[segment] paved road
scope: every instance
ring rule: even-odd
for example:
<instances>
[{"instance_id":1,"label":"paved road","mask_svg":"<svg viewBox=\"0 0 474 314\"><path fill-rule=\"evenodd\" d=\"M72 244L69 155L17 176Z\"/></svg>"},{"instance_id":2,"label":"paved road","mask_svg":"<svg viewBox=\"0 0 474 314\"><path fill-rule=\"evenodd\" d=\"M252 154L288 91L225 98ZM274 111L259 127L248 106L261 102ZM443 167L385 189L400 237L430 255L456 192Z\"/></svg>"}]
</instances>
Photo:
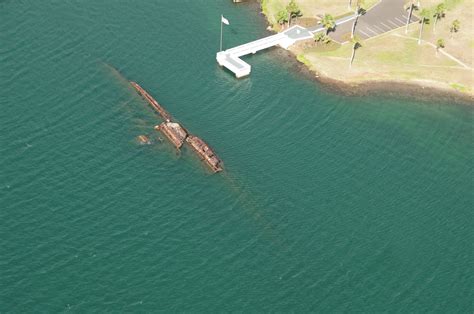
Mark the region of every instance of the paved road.
<instances>
[{"instance_id":1,"label":"paved road","mask_svg":"<svg viewBox=\"0 0 474 314\"><path fill-rule=\"evenodd\" d=\"M381 2L368 11L363 15L359 17L356 27L356 34L362 39L367 39L400 27L405 25L409 12L404 9L404 0L381 0ZM345 21L338 21L335 31L329 33L330 37L334 40L341 43L349 41L354 18L349 20L346 17ZM411 22L415 22L419 20L412 15ZM316 26L312 31L318 31Z\"/></svg>"}]
</instances>

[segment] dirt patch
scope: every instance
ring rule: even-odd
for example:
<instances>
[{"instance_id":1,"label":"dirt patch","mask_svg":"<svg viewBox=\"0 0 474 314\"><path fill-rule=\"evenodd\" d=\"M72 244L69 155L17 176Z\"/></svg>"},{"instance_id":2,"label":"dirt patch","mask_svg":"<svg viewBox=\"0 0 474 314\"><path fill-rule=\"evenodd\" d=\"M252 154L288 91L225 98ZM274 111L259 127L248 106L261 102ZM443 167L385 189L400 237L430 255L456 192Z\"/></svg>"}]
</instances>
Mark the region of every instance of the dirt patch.
<instances>
[{"instance_id":1,"label":"dirt patch","mask_svg":"<svg viewBox=\"0 0 474 314\"><path fill-rule=\"evenodd\" d=\"M316 26L320 19L319 18L301 17L302 18L298 18L295 22L299 25L306 28Z\"/></svg>"}]
</instances>

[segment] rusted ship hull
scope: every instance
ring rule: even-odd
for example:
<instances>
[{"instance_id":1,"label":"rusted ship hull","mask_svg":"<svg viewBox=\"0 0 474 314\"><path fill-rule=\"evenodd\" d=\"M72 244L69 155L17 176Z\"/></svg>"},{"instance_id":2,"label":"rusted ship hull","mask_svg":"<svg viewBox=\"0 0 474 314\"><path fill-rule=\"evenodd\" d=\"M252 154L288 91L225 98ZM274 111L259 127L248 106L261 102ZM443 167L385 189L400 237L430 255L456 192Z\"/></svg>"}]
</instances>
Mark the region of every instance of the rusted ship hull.
<instances>
[{"instance_id":1,"label":"rusted ship hull","mask_svg":"<svg viewBox=\"0 0 474 314\"><path fill-rule=\"evenodd\" d=\"M135 82L131 81L130 83L145 100L147 100L150 105L161 115L163 119L167 121L171 121L171 115L149 94L138 84Z\"/></svg>"},{"instance_id":2,"label":"rusted ship hull","mask_svg":"<svg viewBox=\"0 0 474 314\"><path fill-rule=\"evenodd\" d=\"M136 90L162 117L166 121L154 127L155 129L162 132L178 150L181 148L185 141L186 141L197 154L210 168L214 173L222 171L222 162L210 147L210 146L197 136L190 135L186 129L180 124L172 121L171 115L149 94L138 84L135 82L130 82L131 84Z\"/></svg>"},{"instance_id":3,"label":"rusted ship hull","mask_svg":"<svg viewBox=\"0 0 474 314\"><path fill-rule=\"evenodd\" d=\"M214 173L222 171L222 165L221 167L222 162L217 156L211 148L203 140L196 136L190 135L186 138L186 142L189 144L202 160L204 160Z\"/></svg>"},{"instance_id":4,"label":"rusted ship hull","mask_svg":"<svg viewBox=\"0 0 474 314\"><path fill-rule=\"evenodd\" d=\"M184 142L188 134L187 133L178 123L168 122L164 122L159 125L155 126L155 129L161 131L172 143L177 149L180 149Z\"/></svg>"}]
</instances>

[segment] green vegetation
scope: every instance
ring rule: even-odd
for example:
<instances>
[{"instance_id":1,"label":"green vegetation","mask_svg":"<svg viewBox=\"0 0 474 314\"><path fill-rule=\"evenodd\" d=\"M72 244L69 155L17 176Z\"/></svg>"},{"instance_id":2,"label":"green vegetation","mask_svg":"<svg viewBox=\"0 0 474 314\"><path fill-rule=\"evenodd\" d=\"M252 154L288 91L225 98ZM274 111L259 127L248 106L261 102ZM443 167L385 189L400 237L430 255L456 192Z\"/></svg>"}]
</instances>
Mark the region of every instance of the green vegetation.
<instances>
[{"instance_id":1,"label":"green vegetation","mask_svg":"<svg viewBox=\"0 0 474 314\"><path fill-rule=\"evenodd\" d=\"M325 34L326 33L319 32L314 35L314 38L315 42L321 43L328 44L332 41L330 37Z\"/></svg>"},{"instance_id":2,"label":"green vegetation","mask_svg":"<svg viewBox=\"0 0 474 314\"><path fill-rule=\"evenodd\" d=\"M288 27L290 27L292 18L294 18L297 20L298 17L303 15L302 14L301 11L297 4L296 4L295 0L290 0L289 4L286 7L286 11L288 14Z\"/></svg>"},{"instance_id":3,"label":"green vegetation","mask_svg":"<svg viewBox=\"0 0 474 314\"><path fill-rule=\"evenodd\" d=\"M312 64L311 63L304 55L301 54L297 56L297 60L302 63L306 65L309 68L311 68Z\"/></svg>"},{"instance_id":4,"label":"green vegetation","mask_svg":"<svg viewBox=\"0 0 474 314\"><path fill-rule=\"evenodd\" d=\"M352 14L357 8L357 4L360 4L364 9L368 9L380 1L381 0L364 0L363 4L359 1L352 1L350 9L348 5L349 0L295 0L299 10L299 15L295 17L295 23L301 15L305 20L310 20L315 24L326 13L331 13L336 18L338 18ZM287 7L291 0L261 0L262 11L266 16L271 25L275 27L277 31L279 29L278 16L279 12L283 11L287 12ZM288 13L286 18L288 19Z\"/></svg>"},{"instance_id":5,"label":"green vegetation","mask_svg":"<svg viewBox=\"0 0 474 314\"><path fill-rule=\"evenodd\" d=\"M440 4L444 4L445 10L450 11L463 4L466 0L419 0L415 0L416 2L420 7L427 8L434 11L436 6Z\"/></svg>"},{"instance_id":6,"label":"green vegetation","mask_svg":"<svg viewBox=\"0 0 474 314\"><path fill-rule=\"evenodd\" d=\"M362 46L360 38L358 36L354 36L351 41L352 45L352 54L350 60L350 68L352 68L353 61L355 56L355 51Z\"/></svg>"},{"instance_id":7,"label":"green vegetation","mask_svg":"<svg viewBox=\"0 0 474 314\"><path fill-rule=\"evenodd\" d=\"M455 19L452 23L450 27L451 39L453 34L454 33L455 33L459 31L460 29L460 21L457 19Z\"/></svg>"},{"instance_id":8,"label":"green vegetation","mask_svg":"<svg viewBox=\"0 0 474 314\"><path fill-rule=\"evenodd\" d=\"M439 50L439 48L443 48L445 47L445 43L444 39L441 38L437 40L437 44L436 45Z\"/></svg>"},{"instance_id":9,"label":"green vegetation","mask_svg":"<svg viewBox=\"0 0 474 314\"><path fill-rule=\"evenodd\" d=\"M463 93L467 93L473 90L461 84L455 83L451 83L450 86L455 89Z\"/></svg>"},{"instance_id":10,"label":"green vegetation","mask_svg":"<svg viewBox=\"0 0 474 314\"><path fill-rule=\"evenodd\" d=\"M427 85L454 89L462 92L474 94L474 58L472 53L474 46L474 0L406 0L406 9L411 11L420 18L420 22L366 41L361 41L356 38L348 43L342 45L330 40L329 34L337 17L346 14L353 14L360 7L364 9L369 7L379 0L365 0L366 4L360 1L340 0L294 0L304 17L304 22L314 17L314 25L318 19L327 30L314 35L314 39L291 47L299 61L321 74L334 79L352 83L372 81L405 81L420 82ZM287 8L290 4L291 0L262 0L262 6L270 22L285 25L288 21ZM295 23L296 15L291 17ZM284 18L280 10L286 13ZM358 50L363 45L362 50Z\"/></svg>"},{"instance_id":11,"label":"green vegetation","mask_svg":"<svg viewBox=\"0 0 474 314\"><path fill-rule=\"evenodd\" d=\"M435 50L430 44L417 45L416 37L405 37L404 30L400 30L395 33L387 34L371 41L363 42L363 52L359 54L356 44L360 43L357 39L350 44L336 46L331 50L320 50L323 46L305 50L302 54L306 61L310 62L312 68L329 77L347 82L354 83L372 81L411 81L418 82L422 81L424 85L443 86L453 88L453 83L463 86L472 86L472 71L461 66L441 53L438 58L434 58ZM457 90L471 93L472 89L458 87ZM412 36L418 31L413 30L408 34Z\"/></svg>"},{"instance_id":12,"label":"green vegetation","mask_svg":"<svg viewBox=\"0 0 474 314\"><path fill-rule=\"evenodd\" d=\"M355 12L357 14L356 17L356 18L351 29L351 39L355 38L354 37L355 28L357 24L358 20L361 15L365 14L366 11L364 7L365 5L365 0L359 0L357 6L357 8Z\"/></svg>"},{"instance_id":13,"label":"green vegetation","mask_svg":"<svg viewBox=\"0 0 474 314\"><path fill-rule=\"evenodd\" d=\"M441 3L436 6L436 7L433 14L434 20L433 32L436 33L436 25L439 19L443 18L445 15L445 9L446 11L445 4L443 3Z\"/></svg>"},{"instance_id":14,"label":"green vegetation","mask_svg":"<svg viewBox=\"0 0 474 314\"><path fill-rule=\"evenodd\" d=\"M277 21L280 26L284 25L287 21L288 23L288 15L286 11L284 10L280 11L279 11L277 15Z\"/></svg>"},{"instance_id":15,"label":"green vegetation","mask_svg":"<svg viewBox=\"0 0 474 314\"><path fill-rule=\"evenodd\" d=\"M314 40L317 42L321 42L325 36L323 33L319 32L314 35Z\"/></svg>"},{"instance_id":16,"label":"green vegetation","mask_svg":"<svg viewBox=\"0 0 474 314\"><path fill-rule=\"evenodd\" d=\"M437 40L436 45L436 53L438 57L439 48L440 49L445 47L445 43L444 39L441 38Z\"/></svg>"},{"instance_id":17,"label":"green vegetation","mask_svg":"<svg viewBox=\"0 0 474 314\"><path fill-rule=\"evenodd\" d=\"M266 15L268 19L269 16L269 12L268 7L269 0L261 0L261 5L262 13Z\"/></svg>"},{"instance_id":18,"label":"green vegetation","mask_svg":"<svg viewBox=\"0 0 474 314\"><path fill-rule=\"evenodd\" d=\"M410 18L413 14L413 11L418 9L418 7L415 3L415 0L411 0L411 1L408 8L409 10L408 16L406 22L406 27L405 31L406 35L408 33Z\"/></svg>"},{"instance_id":19,"label":"green vegetation","mask_svg":"<svg viewBox=\"0 0 474 314\"><path fill-rule=\"evenodd\" d=\"M329 14L325 14L322 20L321 21L322 24L326 30L326 34L327 36L329 32L335 28L336 24L335 20L333 16Z\"/></svg>"},{"instance_id":20,"label":"green vegetation","mask_svg":"<svg viewBox=\"0 0 474 314\"><path fill-rule=\"evenodd\" d=\"M423 9L420 14L421 19L420 21L421 25L418 39L418 43L420 46L421 42L421 38L425 24L429 23L429 19L431 15L431 12L427 9Z\"/></svg>"}]
</instances>

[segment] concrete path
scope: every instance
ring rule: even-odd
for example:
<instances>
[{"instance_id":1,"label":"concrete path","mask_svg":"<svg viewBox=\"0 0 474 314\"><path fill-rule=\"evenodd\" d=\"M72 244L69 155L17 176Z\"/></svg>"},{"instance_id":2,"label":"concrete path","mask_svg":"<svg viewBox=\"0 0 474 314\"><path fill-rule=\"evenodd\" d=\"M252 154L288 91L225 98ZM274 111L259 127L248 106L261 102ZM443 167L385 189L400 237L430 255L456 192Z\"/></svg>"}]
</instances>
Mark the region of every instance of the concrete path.
<instances>
[{"instance_id":1,"label":"concrete path","mask_svg":"<svg viewBox=\"0 0 474 314\"><path fill-rule=\"evenodd\" d=\"M354 21L353 20L356 18L355 14L353 15L339 19L335 21L337 27L339 26L347 23L351 25L353 24L348 22ZM312 27L308 27L307 30L313 33L316 33L321 31L325 31L325 28L320 24L317 25ZM333 31L331 34L334 33Z\"/></svg>"},{"instance_id":2,"label":"concrete path","mask_svg":"<svg viewBox=\"0 0 474 314\"><path fill-rule=\"evenodd\" d=\"M220 66L225 67L235 74L237 78L243 77L249 75L251 71L251 66L239 58L249 54L254 54L261 50L263 50L277 45L286 49L297 41L313 38L313 33L302 27L297 25L295 25L290 28L282 32L232 48L216 53L216 59Z\"/></svg>"},{"instance_id":3,"label":"concrete path","mask_svg":"<svg viewBox=\"0 0 474 314\"><path fill-rule=\"evenodd\" d=\"M216 53L216 59L219 64L234 73L237 78L243 77L249 75L251 71L251 66L239 58L249 54L254 54L259 51L275 46L279 46L286 49L298 41L314 38L313 37L315 33L325 31L321 24L308 28L295 25L285 31L232 48ZM382 0L365 14L359 17L356 27L356 34L363 39L367 39L387 32L405 25L408 13L404 10L403 0ZM336 20L336 31L330 32L330 36L336 41L342 43L349 41L354 20L357 16L354 15ZM416 17L412 17L411 22L417 21Z\"/></svg>"},{"instance_id":4,"label":"concrete path","mask_svg":"<svg viewBox=\"0 0 474 314\"><path fill-rule=\"evenodd\" d=\"M403 27L406 23L409 12L404 9L404 0L381 0L379 4L375 5L372 9L368 10L365 14L359 17L356 27L356 33L362 40L377 36L397 28ZM330 37L337 42L343 43L349 41L354 19L352 17L345 22L337 24L335 31L329 33ZM413 14L410 22L415 22L419 20Z\"/></svg>"},{"instance_id":5,"label":"concrete path","mask_svg":"<svg viewBox=\"0 0 474 314\"><path fill-rule=\"evenodd\" d=\"M463 62L452 55L448 53L443 49L439 49L439 53L443 54L444 55L452 60L457 63L464 68L469 70L473 70L473 68L464 63ZM397 34L393 34L393 36L399 37L403 38L417 41L418 39L419 38L415 38L401 35ZM437 48L436 45L424 40L422 40L422 43L425 44L429 45L434 48L436 49Z\"/></svg>"}]
</instances>

